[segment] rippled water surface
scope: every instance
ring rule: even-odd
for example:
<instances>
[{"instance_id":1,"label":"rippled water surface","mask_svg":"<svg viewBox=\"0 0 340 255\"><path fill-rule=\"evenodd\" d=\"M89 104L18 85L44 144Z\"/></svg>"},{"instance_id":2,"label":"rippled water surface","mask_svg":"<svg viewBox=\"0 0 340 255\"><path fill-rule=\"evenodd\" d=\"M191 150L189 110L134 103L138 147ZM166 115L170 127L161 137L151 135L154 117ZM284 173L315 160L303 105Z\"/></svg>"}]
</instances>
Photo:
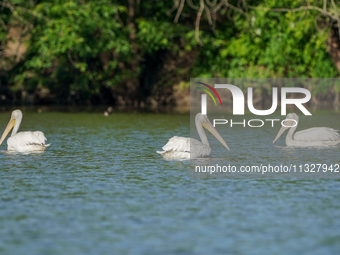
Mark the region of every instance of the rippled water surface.
<instances>
[{"instance_id":1,"label":"rippled water surface","mask_svg":"<svg viewBox=\"0 0 340 255\"><path fill-rule=\"evenodd\" d=\"M106 117L98 113L35 113L25 112L21 130L43 130L51 145L46 152L39 154L7 154L5 143L1 145L0 158L0 254L205 254L340 254L340 179L244 178L190 178L190 165L187 161L165 161L156 152L174 135L190 136L189 115L135 114L119 113ZM211 162L227 162L237 165L248 163L307 162L322 160L328 163L339 163L340 148L318 149L288 149L284 147L284 137L280 138L275 147L271 144L279 128L265 128L257 131L225 128L218 127L232 151L226 151L211 135L207 135L213 148ZM319 112L313 119L304 119L298 129L316 126L328 126L340 129L340 113ZM10 117L10 113L0 113L0 128L2 133Z\"/></svg>"}]
</instances>

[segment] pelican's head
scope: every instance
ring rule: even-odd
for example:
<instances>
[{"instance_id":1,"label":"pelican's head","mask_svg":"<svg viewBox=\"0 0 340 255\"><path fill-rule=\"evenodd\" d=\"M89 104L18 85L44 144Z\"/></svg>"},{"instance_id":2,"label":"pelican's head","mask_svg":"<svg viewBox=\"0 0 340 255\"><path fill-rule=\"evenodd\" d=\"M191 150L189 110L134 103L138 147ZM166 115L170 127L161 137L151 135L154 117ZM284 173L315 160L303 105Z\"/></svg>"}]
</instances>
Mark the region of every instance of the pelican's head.
<instances>
[{"instance_id":1,"label":"pelican's head","mask_svg":"<svg viewBox=\"0 0 340 255\"><path fill-rule=\"evenodd\" d=\"M11 119L17 119L22 118L23 115L21 110L17 109L18 110L14 110L11 115Z\"/></svg>"},{"instance_id":2,"label":"pelican's head","mask_svg":"<svg viewBox=\"0 0 340 255\"><path fill-rule=\"evenodd\" d=\"M286 116L286 120L287 119L293 120L291 119L298 121L299 121L299 118L297 114L295 113L290 113Z\"/></svg>"},{"instance_id":3,"label":"pelican's head","mask_svg":"<svg viewBox=\"0 0 340 255\"><path fill-rule=\"evenodd\" d=\"M0 146L4 140L7 136L8 134L14 126L16 122L19 122L20 124L23 115L21 111L22 110L14 110L11 115L10 121L8 123L0 139Z\"/></svg>"},{"instance_id":4,"label":"pelican's head","mask_svg":"<svg viewBox=\"0 0 340 255\"><path fill-rule=\"evenodd\" d=\"M207 116L208 115L203 115L200 113L198 113L195 118L195 122L198 124L199 124L204 128L211 132L216 138L217 140L221 142L221 144L225 146L228 150L230 150L228 146L224 140L218 132L213 126Z\"/></svg>"},{"instance_id":5,"label":"pelican's head","mask_svg":"<svg viewBox=\"0 0 340 255\"><path fill-rule=\"evenodd\" d=\"M277 139L284 133L284 131L294 126L296 126L299 120L299 118L297 114L295 113L289 113L286 117L286 118L283 123L283 125L279 131L273 142L273 145Z\"/></svg>"}]
</instances>

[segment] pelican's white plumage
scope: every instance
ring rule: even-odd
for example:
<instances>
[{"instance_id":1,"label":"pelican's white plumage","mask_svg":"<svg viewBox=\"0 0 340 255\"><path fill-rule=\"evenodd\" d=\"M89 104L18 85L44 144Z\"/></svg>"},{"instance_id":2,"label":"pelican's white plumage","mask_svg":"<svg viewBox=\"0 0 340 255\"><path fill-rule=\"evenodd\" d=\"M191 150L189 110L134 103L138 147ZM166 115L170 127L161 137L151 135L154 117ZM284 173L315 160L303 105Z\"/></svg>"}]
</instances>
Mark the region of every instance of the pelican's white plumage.
<instances>
[{"instance_id":1,"label":"pelican's white plumage","mask_svg":"<svg viewBox=\"0 0 340 255\"><path fill-rule=\"evenodd\" d=\"M47 140L43 132L39 131L29 131L21 132L17 133L19 129L22 119L23 115L20 110L16 110L12 112L11 118L0 139L0 146L4 140L12 128L13 128L11 135L11 137L7 139L8 151L28 152L33 151L45 151L49 144L45 144Z\"/></svg>"},{"instance_id":2,"label":"pelican's white plumage","mask_svg":"<svg viewBox=\"0 0 340 255\"><path fill-rule=\"evenodd\" d=\"M294 119L298 124L299 118L296 113L291 113L287 115L285 122L285 126L282 126L273 142L274 143L282 134L285 130L290 129L286 137L286 145L289 146L305 147L322 146L334 146L340 144L340 137L336 130L332 128L324 127L319 127L311 128L294 133L297 127L297 123L294 127ZM293 126L291 127L284 127L286 126Z\"/></svg>"},{"instance_id":3,"label":"pelican's white plumage","mask_svg":"<svg viewBox=\"0 0 340 255\"><path fill-rule=\"evenodd\" d=\"M203 129L203 127L210 131L229 151L229 148L223 139L217 131L210 122L207 116L200 113L198 113L195 118L195 122L196 128L200 137L201 141L191 138L175 136L169 139L168 143L162 147L163 151L156 151L160 154L165 158L170 159L183 159L198 158L210 156L211 150L207 137Z\"/></svg>"}]
</instances>

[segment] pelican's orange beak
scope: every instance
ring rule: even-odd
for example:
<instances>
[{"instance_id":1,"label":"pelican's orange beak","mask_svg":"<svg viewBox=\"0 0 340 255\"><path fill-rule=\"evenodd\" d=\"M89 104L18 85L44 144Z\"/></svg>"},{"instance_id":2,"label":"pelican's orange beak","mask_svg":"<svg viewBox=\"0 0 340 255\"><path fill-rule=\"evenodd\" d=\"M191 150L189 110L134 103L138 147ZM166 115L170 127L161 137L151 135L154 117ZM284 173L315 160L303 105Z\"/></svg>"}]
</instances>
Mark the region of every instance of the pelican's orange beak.
<instances>
[{"instance_id":1,"label":"pelican's orange beak","mask_svg":"<svg viewBox=\"0 0 340 255\"><path fill-rule=\"evenodd\" d=\"M4 141L8 134L14 126L15 124L15 120L12 115L11 118L4 131L0 139L0 145L1 145L3 141Z\"/></svg>"}]
</instances>

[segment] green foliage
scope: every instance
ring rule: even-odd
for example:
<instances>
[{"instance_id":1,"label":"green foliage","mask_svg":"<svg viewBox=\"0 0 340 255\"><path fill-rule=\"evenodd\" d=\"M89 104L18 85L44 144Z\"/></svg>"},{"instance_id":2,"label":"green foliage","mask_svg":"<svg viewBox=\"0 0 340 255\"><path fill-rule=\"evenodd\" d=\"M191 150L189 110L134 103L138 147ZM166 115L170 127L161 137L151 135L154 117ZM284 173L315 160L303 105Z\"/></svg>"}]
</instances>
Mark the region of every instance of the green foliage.
<instances>
[{"instance_id":1,"label":"green foliage","mask_svg":"<svg viewBox=\"0 0 340 255\"><path fill-rule=\"evenodd\" d=\"M214 77L259 77L263 78L272 77L284 77L291 78L295 77L328 78L336 77L338 73L327 51L325 42L328 35L328 31L317 31L314 22L314 18L318 13L315 11L293 12L277 12L269 11L269 7L287 7L291 8L298 7L302 4L301 1L289 1L271 0L252 8L248 13L248 20L240 15L236 16L233 21L233 30L224 24L219 24L216 32L202 34L209 43L204 44L202 52L207 53L201 55L202 59L211 56L204 66L198 66L195 69L195 76Z\"/></svg>"},{"instance_id":2,"label":"green foliage","mask_svg":"<svg viewBox=\"0 0 340 255\"><path fill-rule=\"evenodd\" d=\"M137 54L135 53L131 39L127 1L119 0L48 0L34 1L16 0L10 4L24 8L30 12L19 9L13 14L7 7L0 14L1 20L9 26L28 26L27 22L33 25L30 33L27 52L23 61L13 68L10 83L13 90L25 89L31 91L42 86L47 88L60 99L59 103L66 103L69 96L75 96L82 103L101 93L104 88L108 88L117 93L124 91L128 81L137 81L148 67L145 58L158 59L159 52L172 52L178 59L192 52L198 52L194 65L187 68L177 67L176 75L187 80L188 74L192 77L265 77L301 77L322 78L337 77L338 73L327 51L325 42L329 31L317 31L314 20L318 13L312 10L297 12L273 12L268 8L287 7L292 8L301 6L302 1L282 0L254 1L244 16L233 10L232 19L227 19L227 13L223 8L217 15L215 30L208 23L206 15L202 16L199 35L202 45L196 40L194 26L197 12L186 5L178 23L173 22L175 13L169 14L173 1L139 1L134 10L135 40ZM0 42L5 42L8 30L0 29ZM323 93L331 88L318 88L318 92ZM138 67L134 69L132 64L138 59ZM339 91L338 85L334 90Z\"/></svg>"}]
</instances>

